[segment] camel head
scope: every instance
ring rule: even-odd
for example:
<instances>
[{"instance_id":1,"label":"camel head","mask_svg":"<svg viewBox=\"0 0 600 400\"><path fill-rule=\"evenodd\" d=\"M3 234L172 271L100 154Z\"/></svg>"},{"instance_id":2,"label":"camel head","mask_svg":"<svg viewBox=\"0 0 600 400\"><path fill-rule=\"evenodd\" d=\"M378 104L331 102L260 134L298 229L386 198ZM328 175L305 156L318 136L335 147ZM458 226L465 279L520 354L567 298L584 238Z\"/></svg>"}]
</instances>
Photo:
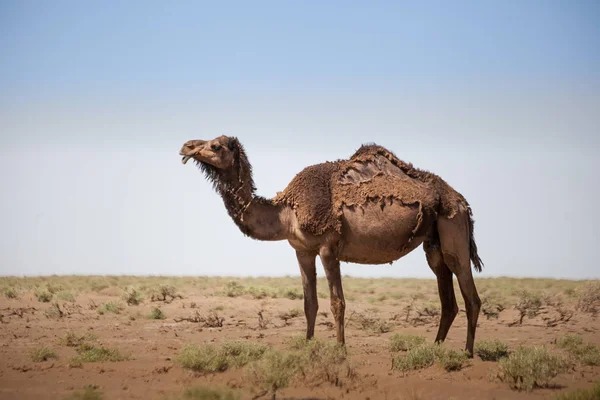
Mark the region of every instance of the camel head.
<instances>
[{"instance_id":1,"label":"camel head","mask_svg":"<svg viewBox=\"0 0 600 400\"><path fill-rule=\"evenodd\" d=\"M218 169L226 169L232 167L239 151L239 143L236 138L221 136L208 141L200 140L191 140L185 143L181 149L179 154L183 156L182 161L184 165L191 157L198 163L207 164Z\"/></svg>"}]
</instances>

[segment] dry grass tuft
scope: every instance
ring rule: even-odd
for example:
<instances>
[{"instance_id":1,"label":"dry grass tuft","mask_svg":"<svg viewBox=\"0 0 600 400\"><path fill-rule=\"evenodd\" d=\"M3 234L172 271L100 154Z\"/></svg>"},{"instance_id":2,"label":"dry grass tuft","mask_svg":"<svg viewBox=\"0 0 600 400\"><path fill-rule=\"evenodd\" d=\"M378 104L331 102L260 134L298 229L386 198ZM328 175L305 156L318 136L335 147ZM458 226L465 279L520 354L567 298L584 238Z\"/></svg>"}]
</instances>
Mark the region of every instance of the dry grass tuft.
<instances>
[{"instance_id":1,"label":"dry grass tuft","mask_svg":"<svg viewBox=\"0 0 600 400\"><path fill-rule=\"evenodd\" d=\"M600 348L592 344L586 344L581 336L572 334L567 334L557 340L556 345L560 348L565 350L572 356L584 365L599 366L600 364Z\"/></svg>"},{"instance_id":2,"label":"dry grass tuft","mask_svg":"<svg viewBox=\"0 0 600 400\"><path fill-rule=\"evenodd\" d=\"M547 387L550 383L551 379L560 373L566 370L568 366L566 361L562 357L550 353L546 347L524 347L522 346L518 348L507 357L500 360L500 371L499 378L510 385L511 389L531 391L536 387Z\"/></svg>"},{"instance_id":3,"label":"dry grass tuft","mask_svg":"<svg viewBox=\"0 0 600 400\"><path fill-rule=\"evenodd\" d=\"M46 361L52 359L57 359L58 357L56 353L50 348L46 346L41 346L30 351L30 357L33 362L41 362Z\"/></svg>"},{"instance_id":4,"label":"dry grass tuft","mask_svg":"<svg viewBox=\"0 0 600 400\"><path fill-rule=\"evenodd\" d=\"M390 349L392 352L407 351L413 348L425 343L425 337L416 335L406 334L394 334L390 339Z\"/></svg>"},{"instance_id":5,"label":"dry grass tuft","mask_svg":"<svg viewBox=\"0 0 600 400\"><path fill-rule=\"evenodd\" d=\"M122 304L115 302L110 301L105 303L96 310L98 314L103 315L107 313L109 313L120 314L124 307Z\"/></svg>"},{"instance_id":6,"label":"dry grass tuft","mask_svg":"<svg viewBox=\"0 0 600 400\"><path fill-rule=\"evenodd\" d=\"M555 397L555 400L596 400L600 399L600 382L593 387L589 389L582 389L575 391L567 393L562 394Z\"/></svg>"},{"instance_id":7,"label":"dry grass tuft","mask_svg":"<svg viewBox=\"0 0 600 400\"><path fill-rule=\"evenodd\" d=\"M158 307L153 307L149 316L150 319L158 320L162 320L166 319L166 316L162 310Z\"/></svg>"},{"instance_id":8,"label":"dry grass tuft","mask_svg":"<svg viewBox=\"0 0 600 400\"><path fill-rule=\"evenodd\" d=\"M178 361L182 367L203 373L221 372L233 367L240 367L245 365L262 357L268 347L261 344L253 344L241 342L226 342L220 345L215 345L211 344L202 346L192 345L188 345L181 350L178 357Z\"/></svg>"},{"instance_id":9,"label":"dry grass tuft","mask_svg":"<svg viewBox=\"0 0 600 400\"><path fill-rule=\"evenodd\" d=\"M508 347L509 346L499 340L495 339L496 340L480 340L476 342L474 348L474 352L484 361L497 361L509 355Z\"/></svg>"},{"instance_id":10,"label":"dry grass tuft","mask_svg":"<svg viewBox=\"0 0 600 400\"><path fill-rule=\"evenodd\" d=\"M64 399L66 400L101 400L104 398L102 393L97 390L97 386L93 385L85 385L83 392L74 392L69 396Z\"/></svg>"},{"instance_id":11,"label":"dry grass tuft","mask_svg":"<svg viewBox=\"0 0 600 400\"><path fill-rule=\"evenodd\" d=\"M201 386L203 387L199 387L189 388L185 390L180 400L240 400L240 395L236 392L232 391L231 389L225 388L211 388Z\"/></svg>"},{"instance_id":12,"label":"dry grass tuft","mask_svg":"<svg viewBox=\"0 0 600 400\"><path fill-rule=\"evenodd\" d=\"M53 294L46 289L38 288L34 293L35 296L39 302L49 302L52 300Z\"/></svg>"},{"instance_id":13,"label":"dry grass tuft","mask_svg":"<svg viewBox=\"0 0 600 400\"><path fill-rule=\"evenodd\" d=\"M525 315L529 318L533 318L538 315L539 311L542 306L542 300L540 295L530 292L526 290L522 290L519 294L519 299L517 305L514 307L520 312L519 320L516 324L522 325Z\"/></svg>"},{"instance_id":14,"label":"dry grass tuft","mask_svg":"<svg viewBox=\"0 0 600 400\"><path fill-rule=\"evenodd\" d=\"M402 355L394 357L392 360L392 369L400 370L404 372L421 369L431 366L434 364L436 357L436 345L430 344L423 344L412 348Z\"/></svg>"},{"instance_id":15,"label":"dry grass tuft","mask_svg":"<svg viewBox=\"0 0 600 400\"><path fill-rule=\"evenodd\" d=\"M577 309L583 312L590 313L596 315L600 310L600 282L590 282L581 287L578 294L579 300L578 299Z\"/></svg>"},{"instance_id":16,"label":"dry grass tuft","mask_svg":"<svg viewBox=\"0 0 600 400\"><path fill-rule=\"evenodd\" d=\"M134 288L131 287L126 289L124 295L123 293L123 298L129 306L135 306L140 305L143 299L141 294Z\"/></svg>"},{"instance_id":17,"label":"dry grass tuft","mask_svg":"<svg viewBox=\"0 0 600 400\"><path fill-rule=\"evenodd\" d=\"M17 289L16 289L13 287L7 287L2 290L2 291L5 297L9 299L16 299L19 297Z\"/></svg>"},{"instance_id":18,"label":"dry grass tuft","mask_svg":"<svg viewBox=\"0 0 600 400\"><path fill-rule=\"evenodd\" d=\"M178 294L177 290L175 286L169 285L160 285L155 287L150 290L151 296L151 302L161 302L170 303L177 298L181 299L184 297Z\"/></svg>"},{"instance_id":19,"label":"dry grass tuft","mask_svg":"<svg viewBox=\"0 0 600 400\"><path fill-rule=\"evenodd\" d=\"M118 350L106 348L101 346L95 346L88 343L84 343L77 348L78 355L72 361L72 366L80 365L87 362L91 363L96 362L117 362L131 360L132 357L121 354Z\"/></svg>"}]
</instances>

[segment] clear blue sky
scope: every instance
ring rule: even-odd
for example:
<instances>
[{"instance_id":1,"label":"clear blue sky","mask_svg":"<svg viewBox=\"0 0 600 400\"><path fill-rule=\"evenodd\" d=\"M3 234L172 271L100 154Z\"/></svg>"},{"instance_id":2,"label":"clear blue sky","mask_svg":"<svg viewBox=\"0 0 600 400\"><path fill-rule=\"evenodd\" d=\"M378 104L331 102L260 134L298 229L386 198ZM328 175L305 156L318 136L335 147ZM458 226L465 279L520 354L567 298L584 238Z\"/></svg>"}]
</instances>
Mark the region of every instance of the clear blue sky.
<instances>
[{"instance_id":1,"label":"clear blue sky","mask_svg":"<svg viewBox=\"0 0 600 400\"><path fill-rule=\"evenodd\" d=\"M182 166L177 153L184 140L228 135L238 136L249 153L260 195L273 196L305 165L348 156L362 143L373 141L391 148L399 157L439 174L468 198L475 211L477 241L486 266L484 275L545 276L580 278L600 276L596 259L600 162L600 4L596 1L410 2L274 1L270 2L46 1L0 1L0 274L90 273L279 275L298 274L294 253L286 243L260 243L244 237L228 218L220 199L192 166ZM365 276L431 276L421 248L393 265L367 267L345 264L344 273Z\"/></svg>"}]
</instances>

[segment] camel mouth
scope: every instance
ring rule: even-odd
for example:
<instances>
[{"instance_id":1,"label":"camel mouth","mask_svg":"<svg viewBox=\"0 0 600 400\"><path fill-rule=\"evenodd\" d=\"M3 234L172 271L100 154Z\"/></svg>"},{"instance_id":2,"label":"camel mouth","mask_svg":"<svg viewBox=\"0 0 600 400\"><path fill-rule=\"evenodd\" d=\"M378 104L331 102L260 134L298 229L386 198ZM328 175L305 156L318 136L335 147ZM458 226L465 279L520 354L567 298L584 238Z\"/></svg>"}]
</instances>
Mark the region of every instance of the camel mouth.
<instances>
[{"instance_id":1,"label":"camel mouth","mask_svg":"<svg viewBox=\"0 0 600 400\"><path fill-rule=\"evenodd\" d=\"M182 160L182 164L184 164L184 166L191 157L192 159L192 156L190 155L187 155L183 156Z\"/></svg>"}]
</instances>

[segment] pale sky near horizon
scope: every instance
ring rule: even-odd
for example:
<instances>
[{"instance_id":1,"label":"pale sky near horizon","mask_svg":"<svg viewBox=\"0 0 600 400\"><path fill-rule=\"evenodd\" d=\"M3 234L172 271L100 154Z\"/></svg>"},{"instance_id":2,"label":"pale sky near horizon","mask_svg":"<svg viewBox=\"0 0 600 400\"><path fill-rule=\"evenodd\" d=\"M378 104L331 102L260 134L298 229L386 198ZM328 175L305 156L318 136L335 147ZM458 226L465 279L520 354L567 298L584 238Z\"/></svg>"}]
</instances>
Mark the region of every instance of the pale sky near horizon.
<instances>
[{"instance_id":1,"label":"pale sky near horizon","mask_svg":"<svg viewBox=\"0 0 600 400\"><path fill-rule=\"evenodd\" d=\"M227 215L221 200L192 164L182 166L177 152L188 138L208 139L224 134L239 137L252 163L259 194L270 197L283 188L304 166L350 156L363 142L375 142L391 149L401 158L440 175L467 198L474 210L476 239L485 268L481 276L600 278L596 256L600 162L600 3L595 1L415 2L186 2L130 1L81 2L68 0L41 2L0 0L0 275L99 274L210 275L299 275L294 253L286 242L259 242L243 236ZM355 276L433 277L420 248L390 266L342 265L342 273Z\"/></svg>"}]
</instances>

